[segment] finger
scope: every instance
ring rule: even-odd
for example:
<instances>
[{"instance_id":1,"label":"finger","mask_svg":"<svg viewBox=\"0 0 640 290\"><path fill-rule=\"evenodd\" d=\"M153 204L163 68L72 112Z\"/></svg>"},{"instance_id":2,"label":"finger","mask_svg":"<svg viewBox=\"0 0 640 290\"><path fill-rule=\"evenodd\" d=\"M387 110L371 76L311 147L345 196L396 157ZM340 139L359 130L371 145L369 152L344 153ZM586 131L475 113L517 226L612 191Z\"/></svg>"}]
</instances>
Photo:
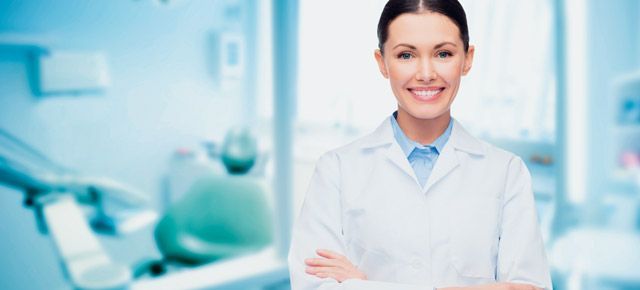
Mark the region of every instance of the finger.
<instances>
[{"instance_id":1,"label":"finger","mask_svg":"<svg viewBox=\"0 0 640 290\"><path fill-rule=\"evenodd\" d=\"M308 267L305 269L305 273L314 275L320 273L334 273L342 271L344 271L344 270L337 267Z\"/></svg>"},{"instance_id":2,"label":"finger","mask_svg":"<svg viewBox=\"0 0 640 290\"><path fill-rule=\"evenodd\" d=\"M536 287L528 284L515 283L507 282L503 282L501 283L496 283L483 285L478 288L479 289L489 289L502 290L506 289L513 290L543 290L541 289Z\"/></svg>"},{"instance_id":3,"label":"finger","mask_svg":"<svg viewBox=\"0 0 640 290\"><path fill-rule=\"evenodd\" d=\"M367 280L367 276L363 273L356 269L351 269L339 267L307 267L305 270L306 273L321 278L332 278L339 282L342 282L348 279L356 279Z\"/></svg>"},{"instance_id":4,"label":"finger","mask_svg":"<svg viewBox=\"0 0 640 290\"><path fill-rule=\"evenodd\" d=\"M335 280L340 283L345 282L343 281L347 280L346 276L342 273L334 272L326 272L328 273L323 273L319 274L322 276L315 275L318 277L323 278L330 278Z\"/></svg>"},{"instance_id":5,"label":"finger","mask_svg":"<svg viewBox=\"0 0 640 290\"><path fill-rule=\"evenodd\" d=\"M507 289L518 290L533 290L540 289L536 287L528 284L514 283L506 283Z\"/></svg>"},{"instance_id":6,"label":"finger","mask_svg":"<svg viewBox=\"0 0 640 290\"><path fill-rule=\"evenodd\" d=\"M311 275L314 275L319 278L331 278L339 282L342 282L347 279L347 273L344 269L336 267L311 267L306 270L306 272Z\"/></svg>"},{"instance_id":7,"label":"finger","mask_svg":"<svg viewBox=\"0 0 640 290\"><path fill-rule=\"evenodd\" d=\"M309 266L343 266L344 263L342 261L334 259L316 258L307 258L309 259L305 259L305 264Z\"/></svg>"},{"instance_id":8,"label":"finger","mask_svg":"<svg viewBox=\"0 0 640 290\"><path fill-rule=\"evenodd\" d=\"M318 249L316 252L319 256L324 257L330 259L337 259L346 260L346 257L335 252L329 250L323 249Z\"/></svg>"}]
</instances>

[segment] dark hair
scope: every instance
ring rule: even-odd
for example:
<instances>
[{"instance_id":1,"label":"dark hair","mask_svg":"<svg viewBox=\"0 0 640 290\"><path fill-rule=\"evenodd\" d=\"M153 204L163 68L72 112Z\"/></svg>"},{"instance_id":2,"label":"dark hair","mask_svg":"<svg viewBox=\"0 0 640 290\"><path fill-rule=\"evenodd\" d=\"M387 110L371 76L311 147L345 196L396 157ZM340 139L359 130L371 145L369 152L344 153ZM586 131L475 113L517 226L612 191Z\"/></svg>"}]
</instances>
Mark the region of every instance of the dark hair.
<instances>
[{"instance_id":1,"label":"dark hair","mask_svg":"<svg viewBox=\"0 0 640 290\"><path fill-rule=\"evenodd\" d=\"M432 12L441 14L447 17L453 21L459 29L461 39L464 45L464 51L467 52L469 47L469 35L466 16L465 12L461 4L456 0L389 0L385 6L380 17L377 30L378 40L378 47L384 54L383 46L388 37L388 31L390 23L396 18L402 14L407 13L411 13Z\"/></svg>"}]
</instances>

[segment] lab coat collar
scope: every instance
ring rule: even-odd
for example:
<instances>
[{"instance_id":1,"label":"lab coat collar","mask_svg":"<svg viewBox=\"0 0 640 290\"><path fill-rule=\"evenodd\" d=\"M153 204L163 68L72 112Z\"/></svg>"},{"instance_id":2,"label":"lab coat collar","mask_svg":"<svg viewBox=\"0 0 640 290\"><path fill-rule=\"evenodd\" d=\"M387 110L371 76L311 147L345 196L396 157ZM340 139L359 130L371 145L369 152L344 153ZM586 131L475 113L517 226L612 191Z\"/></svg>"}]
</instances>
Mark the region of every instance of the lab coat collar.
<instances>
[{"instance_id":1,"label":"lab coat collar","mask_svg":"<svg viewBox=\"0 0 640 290\"><path fill-rule=\"evenodd\" d=\"M467 153L481 156L485 154L484 144L469 134L458 122L454 120L452 131L450 136L434 167L432 172L425 185L421 190L425 194L432 187L461 164L457 155L457 151L462 151ZM420 186L414 171L396 140L393 134L393 130L391 120L392 116L387 119L371 134L363 139L363 149L367 149L386 146L386 154L387 158L415 181L417 186Z\"/></svg>"},{"instance_id":2,"label":"lab coat collar","mask_svg":"<svg viewBox=\"0 0 640 290\"><path fill-rule=\"evenodd\" d=\"M485 155L485 150L482 142L471 135L454 119L454 122L450 138L444 148L450 146L457 150L463 151L475 155ZM392 115L389 118L385 119L379 127L375 131L365 138L362 147L364 149L372 148L397 143L394 137L391 122Z\"/></svg>"}]
</instances>

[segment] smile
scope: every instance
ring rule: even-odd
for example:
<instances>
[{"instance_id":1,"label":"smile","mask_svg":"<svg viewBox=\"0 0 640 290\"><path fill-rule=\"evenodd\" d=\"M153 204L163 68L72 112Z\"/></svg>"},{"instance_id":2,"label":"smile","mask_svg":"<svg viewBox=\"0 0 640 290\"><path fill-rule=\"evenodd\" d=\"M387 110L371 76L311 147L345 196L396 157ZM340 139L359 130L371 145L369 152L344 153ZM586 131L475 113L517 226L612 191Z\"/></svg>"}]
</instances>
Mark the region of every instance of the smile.
<instances>
[{"instance_id":1,"label":"smile","mask_svg":"<svg viewBox=\"0 0 640 290\"><path fill-rule=\"evenodd\" d=\"M442 87L438 88L415 88L407 89L411 92L415 99L416 99L423 102L432 101L436 99L440 96L440 93L445 89Z\"/></svg>"}]
</instances>

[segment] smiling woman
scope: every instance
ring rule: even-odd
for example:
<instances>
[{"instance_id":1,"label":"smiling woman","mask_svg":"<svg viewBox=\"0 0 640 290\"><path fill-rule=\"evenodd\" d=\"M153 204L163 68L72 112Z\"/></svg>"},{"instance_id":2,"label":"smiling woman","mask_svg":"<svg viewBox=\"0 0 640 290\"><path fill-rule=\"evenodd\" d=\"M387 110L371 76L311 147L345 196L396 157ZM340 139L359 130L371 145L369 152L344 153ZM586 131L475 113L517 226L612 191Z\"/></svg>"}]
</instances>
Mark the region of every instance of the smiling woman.
<instances>
[{"instance_id":1,"label":"smiling woman","mask_svg":"<svg viewBox=\"0 0 640 290\"><path fill-rule=\"evenodd\" d=\"M474 289L551 289L549 270L537 220L529 172L520 157L472 137L451 115L451 107L460 86L460 79L471 70L475 49L470 45L465 12L457 0L390 0L383 10L378 27L379 47L374 53L381 75L388 80L397 103L397 110L372 133L350 144L324 154L317 163L300 215L294 226L289 257L292 289L461 289L467 287Z\"/></svg>"}]
</instances>

